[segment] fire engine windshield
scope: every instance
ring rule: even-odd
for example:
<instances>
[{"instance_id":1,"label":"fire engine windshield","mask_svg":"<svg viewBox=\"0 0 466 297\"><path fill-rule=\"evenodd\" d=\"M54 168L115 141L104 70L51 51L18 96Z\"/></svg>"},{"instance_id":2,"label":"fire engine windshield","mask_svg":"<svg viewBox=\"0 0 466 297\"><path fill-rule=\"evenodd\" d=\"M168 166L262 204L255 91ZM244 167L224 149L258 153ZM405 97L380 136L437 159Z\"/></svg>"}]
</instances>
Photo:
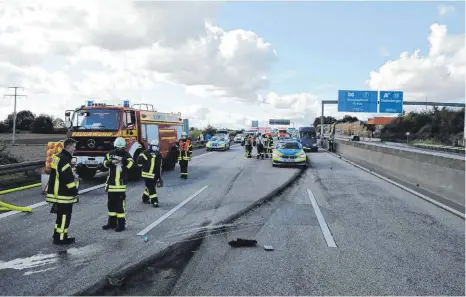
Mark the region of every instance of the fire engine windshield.
<instances>
[{"instance_id":1,"label":"fire engine windshield","mask_svg":"<svg viewBox=\"0 0 466 297\"><path fill-rule=\"evenodd\" d=\"M118 130L120 126L120 120L121 116L119 110L112 110L100 109L98 110L80 110L75 112L73 116L73 130Z\"/></svg>"}]
</instances>

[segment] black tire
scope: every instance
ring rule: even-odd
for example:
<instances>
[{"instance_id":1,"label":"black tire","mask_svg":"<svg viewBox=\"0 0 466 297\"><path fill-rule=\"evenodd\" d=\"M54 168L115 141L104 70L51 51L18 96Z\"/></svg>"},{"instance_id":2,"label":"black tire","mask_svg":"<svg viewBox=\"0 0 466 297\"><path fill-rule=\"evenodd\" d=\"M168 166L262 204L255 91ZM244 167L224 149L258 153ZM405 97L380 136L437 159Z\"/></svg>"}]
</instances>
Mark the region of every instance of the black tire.
<instances>
[{"instance_id":1,"label":"black tire","mask_svg":"<svg viewBox=\"0 0 466 297\"><path fill-rule=\"evenodd\" d=\"M77 173L81 179L82 178L84 180L92 180L94 177L97 171L97 168L90 168L83 166L81 166L77 168Z\"/></svg>"}]
</instances>

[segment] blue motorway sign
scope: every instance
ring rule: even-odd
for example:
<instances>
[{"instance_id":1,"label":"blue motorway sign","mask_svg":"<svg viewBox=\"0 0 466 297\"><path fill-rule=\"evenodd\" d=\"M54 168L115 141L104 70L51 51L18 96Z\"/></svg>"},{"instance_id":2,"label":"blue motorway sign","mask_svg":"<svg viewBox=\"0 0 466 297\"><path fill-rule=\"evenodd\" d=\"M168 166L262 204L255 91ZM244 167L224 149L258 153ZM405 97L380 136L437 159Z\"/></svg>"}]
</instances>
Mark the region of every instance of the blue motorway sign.
<instances>
[{"instance_id":1,"label":"blue motorway sign","mask_svg":"<svg viewBox=\"0 0 466 297\"><path fill-rule=\"evenodd\" d=\"M251 127L253 127L258 128L259 126L259 121L255 120L253 120L252 123Z\"/></svg>"},{"instance_id":2,"label":"blue motorway sign","mask_svg":"<svg viewBox=\"0 0 466 297\"><path fill-rule=\"evenodd\" d=\"M380 91L380 113L402 113L403 111L403 92L401 91Z\"/></svg>"},{"instance_id":3,"label":"blue motorway sign","mask_svg":"<svg viewBox=\"0 0 466 297\"><path fill-rule=\"evenodd\" d=\"M353 112L374 113L378 113L378 91L369 91L347 90L338 90L338 112Z\"/></svg>"}]
</instances>

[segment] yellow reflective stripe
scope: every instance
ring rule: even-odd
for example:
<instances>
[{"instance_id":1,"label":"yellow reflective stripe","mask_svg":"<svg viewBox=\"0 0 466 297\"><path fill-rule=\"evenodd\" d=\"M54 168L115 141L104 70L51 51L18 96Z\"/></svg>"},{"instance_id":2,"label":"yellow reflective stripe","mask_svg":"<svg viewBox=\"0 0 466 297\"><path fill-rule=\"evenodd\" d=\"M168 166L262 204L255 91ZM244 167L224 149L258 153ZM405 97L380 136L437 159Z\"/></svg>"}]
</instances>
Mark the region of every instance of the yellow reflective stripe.
<instances>
[{"instance_id":1,"label":"yellow reflective stripe","mask_svg":"<svg viewBox=\"0 0 466 297\"><path fill-rule=\"evenodd\" d=\"M154 157L152 158L151 159L151 165L149 170L149 174L153 174L154 169L155 165L155 157Z\"/></svg>"},{"instance_id":2,"label":"yellow reflective stripe","mask_svg":"<svg viewBox=\"0 0 466 297\"><path fill-rule=\"evenodd\" d=\"M108 168L107 163L109 160L110 162L110 156L108 152L106 155L106 160L104 160L103 164L105 168Z\"/></svg>"},{"instance_id":3,"label":"yellow reflective stripe","mask_svg":"<svg viewBox=\"0 0 466 297\"><path fill-rule=\"evenodd\" d=\"M125 213L121 214L117 213L116 217L117 215L117 218L125 218L126 214L125 216Z\"/></svg>"},{"instance_id":4,"label":"yellow reflective stripe","mask_svg":"<svg viewBox=\"0 0 466 297\"><path fill-rule=\"evenodd\" d=\"M115 184L116 186L120 186L120 173L121 175L119 168L117 167L115 171L116 172L115 175Z\"/></svg>"},{"instance_id":5,"label":"yellow reflective stripe","mask_svg":"<svg viewBox=\"0 0 466 297\"><path fill-rule=\"evenodd\" d=\"M108 192L124 192L127 190L125 189L110 189L109 187Z\"/></svg>"},{"instance_id":6,"label":"yellow reflective stripe","mask_svg":"<svg viewBox=\"0 0 466 297\"><path fill-rule=\"evenodd\" d=\"M67 169L70 168L70 164L66 164L66 165L62 167L61 171L63 172Z\"/></svg>"},{"instance_id":7,"label":"yellow reflective stripe","mask_svg":"<svg viewBox=\"0 0 466 297\"><path fill-rule=\"evenodd\" d=\"M149 193L147 189L146 188L143 194L148 195L149 195Z\"/></svg>"},{"instance_id":8,"label":"yellow reflective stripe","mask_svg":"<svg viewBox=\"0 0 466 297\"><path fill-rule=\"evenodd\" d=\"M56 231L59 233L68 233L69 229L67 227L66 229L56 228Z\"/></svg>"},{"instance_id":9,"label":"yellow reflective stripe","mask_svg":"<svg viewBox=\"0 0 466 297\"><path fill-rule=\"evenodd\" d=\"M153 199L151 198L157 198L157 194L152 194L154 195L149 195L149 198Z\"/></svg>"},{"instance_id":10,"label":"yellow reflective stripe","mask_svg":"<svg viewBox=\"0 0 466 297\"><path fill-rule=\"evenodd\" d=\"M59 186L59 171L57 168L55 171L56 173L54 187L54 195L57 196L58 196Z\"/></svg>"},{"instance_id":11,"label":"yellow reflective stripe","mask_svg":"<svg viewBox=\"0 0 466 297\"><path fill-rule=\"evenodd\" d=\"M147 156L144 154L139 155L144 158L146 160L148 160Z\"/></svg>"},{"instance_id":12,"label":"yellow reflective stripe","mask_svg":"<svg viewBox=\"0 0 466 297\"><path fill-rule=\"evenodd\" d=\"M135 161L131 158L128 158L127 160L128 162L126 166L127 169L131 168L134 162Z\"/></svg>"},{"instance_id":13,"label":"yellow reflective stripe","mask_svg":"<svg viewBox=\"0 0 466 297\"><path fill-rule=\"evenodd\" d=\"M61 224L61 225L60 229L63 230L65 229L66 215L62 215ZM60 240L64 240L64 232L61 232L60 236Z\"/></svg>"},{"instance_id":14,"label":"yellow reflective stripe","mask_svg":"<svg viewBox=\"0 0 466 297\"><path fill-rule=\"evenodd\" d=\"M115 212L108 212L108 216L115 216L118 214Z\"/></svg>"},{"instance_id":15,"label":"yellow reflective stripe","mask_svg":"<svg viewBox=\"0 0 466 297\"><path fill-rule=\"evenodd\" d=\"M76 182L73 182L68 184L65 186L69 189L70 189L77 186Z\"/></svg>"}]
</instances>

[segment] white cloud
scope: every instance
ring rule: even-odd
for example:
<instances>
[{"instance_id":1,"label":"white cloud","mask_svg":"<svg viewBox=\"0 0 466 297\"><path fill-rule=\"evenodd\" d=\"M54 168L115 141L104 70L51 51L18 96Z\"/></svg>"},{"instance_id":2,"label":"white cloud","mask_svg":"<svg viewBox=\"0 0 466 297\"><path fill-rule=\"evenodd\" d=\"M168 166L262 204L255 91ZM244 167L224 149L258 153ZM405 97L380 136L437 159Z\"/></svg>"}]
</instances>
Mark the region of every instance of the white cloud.
<instances>
[{"instance_id":1,"label":"white cloud","mask_svg":"<svg viewBox=\"0 0 466 297\"><path fill-rule=\"evenodd\" d=\"M43 104L33 104L45 98L53 106L63 106L65 96L69 105L64 108L72 108L81 104L87 96L115 99L129 97L139 101L142 92L157 89L158 98L163 97L162 84L168 89L175 85L185 91L180 97L167 104L146 94L145 98L155 104L170 107L175 110L181 110L189 97L201 104L210 97L225 100L257 103L258 93L269 86L267 73L271 64L276 60L276 54L272 46L254 32L238 29L227 31L214 24L220 3L183 2L119 1L114 0L94 1L10 1L0 2L0 86L6 87L16 85L27 87L31 108L37 108L36 112L52 112ZM243 115L231 114L232 121L236 123L242 120ZM227 112L219 121L231 122ZM0 117L4 117L10 110L1 109ZM60 116L64 113L58 110L56 116Z\"/></svg>"},{"instance_id":2,"label":"white cloud","mask_svg":"<svg viewBox=\"0 0 466 297\"><path fill-rule=\"evenodd\" d=\"M403 52L398 59L386 63L377 71L370 72L370 79L366 81L371 89L388 90L403 90L405 93L405 100L419 100L424 101L426 97L431 101L439 101L441 102L459 100L464 100L465 96L466 52L464 35L448 35L446 25L433 24L430 28L431 32L428 39L430 46L428 54L422 57L419 49L413 53Z\"/></svg>"},{"instance_id":3,"label":"white cloud","mask_svg":"<svg viewBox=\"0 0 466 297\"><path fill-rule=\"evenodd\" d=\"M442 16L444 16L450 13L451 13L455 12L455 7L448 5L441 4L437 6L437 10L439 15Z\"/></svg>"}]
</instances>

